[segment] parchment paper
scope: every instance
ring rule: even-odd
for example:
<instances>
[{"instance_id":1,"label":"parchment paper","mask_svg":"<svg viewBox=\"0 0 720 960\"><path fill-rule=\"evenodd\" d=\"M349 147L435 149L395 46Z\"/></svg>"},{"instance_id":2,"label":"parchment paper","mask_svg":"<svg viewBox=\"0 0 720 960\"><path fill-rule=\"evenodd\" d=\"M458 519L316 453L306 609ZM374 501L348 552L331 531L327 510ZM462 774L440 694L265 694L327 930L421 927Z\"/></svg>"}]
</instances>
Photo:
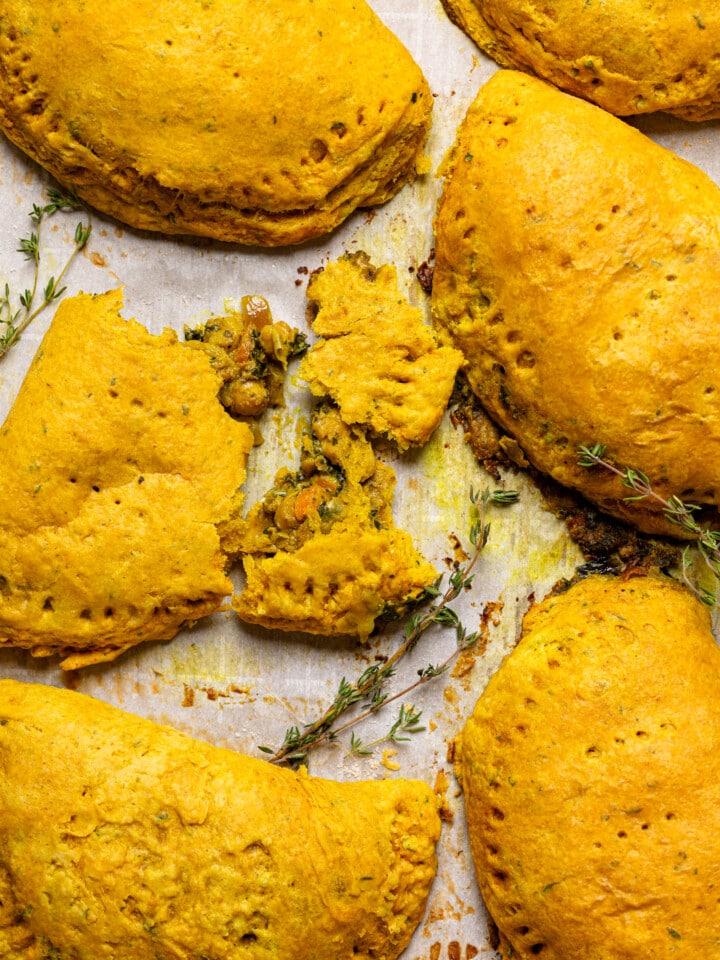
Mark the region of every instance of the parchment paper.
<instances>
[{"instance_id":1,"label":"parchment paper","mask_svg":"<svg viewBox=\"0 0 720 960\"><path fill-rule=\"evenodd\" d=\"M433 784L447 778L447 800L454 817L445 824L440 847L440 867L425 919L405 955L407 959L495 957L472 870L459 790L447 752L492 672L515 643L523 613L532 597L542 597L559 577L570 576L582 558L560 523L544 510L539 495L521 476L507 478L507 486L521 490L521 505L490 510L491 537L480 561L472 590L455 605L469 631L483 626L485 640L451 672L407 697L422 713L427 729L385 756L381 746L370 759L346 757L347 740L312 754L310 773L349 780L399 776L417 777ZM278 746L288 725L312 722L331 700L341 677L355 678L376 654L392 652L402 633L390 625L364 648L349 640L323 640L242 626L233 613L219 613L170 641L136 648L114 663L66 676L53 660L34 660L20 651L0 651L0 675L56 685L70 684L79 690L210 741L258 756L258 745ZM209 242L171 239L133 231L94 212L92 240L67 277L68 294L125 287L125 317L134 316L152 331L198 323L223 310L225 300L256 293L267 297L275 317L304 329L306 274L346 251L366 250L376 264L395 262L406 296L427 310L428 302L414 271L432 252L432 219L442 182L432 173L376 211L355 213L333 236L296 248L268 251ZM410 532L425 556L444 572L456 553L456 540L468 547L469 489L497 485L475 463L459 431L446 418L427 448L391 461L400 476L394 506L396 522ZM436 100L428 152L435 170L454 139L455 130L478 88L496 69L446 17L435 0L370 0L372 6L408 47L425 72ZM16 249L19 237L30 233L29 209L43 200L49 177L3 139L0 143L0 283L16 290L27 287L30 269ZM245 504L251 505L270 487L277 467L295 463L309 395L292 367L286 408L265 418L265 443L251 454ZM718 124L689 125L659 115L632 122L720 180ZM4 418L51 317L52 309L39 317L0 366L0 420ZM451 631L436 630L426 635L393 682L393 691L407 687L426 664L442 662L456 643ZM56 272L70 250L76 214L49 220L47 272ZM357 730L366 742L386 730L396 712L391 708Z\"/></svg>"}]
</instances>

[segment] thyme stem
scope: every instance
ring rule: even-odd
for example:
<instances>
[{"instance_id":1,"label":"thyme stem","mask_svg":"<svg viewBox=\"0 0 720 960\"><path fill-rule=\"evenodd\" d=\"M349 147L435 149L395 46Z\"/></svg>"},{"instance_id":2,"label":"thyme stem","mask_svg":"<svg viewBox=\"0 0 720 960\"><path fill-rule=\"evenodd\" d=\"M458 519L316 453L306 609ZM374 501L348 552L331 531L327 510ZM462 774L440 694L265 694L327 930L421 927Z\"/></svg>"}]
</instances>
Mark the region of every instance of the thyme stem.
<instances>
[{"instance_id":1,"label":"thyme stem","mask_svg":"<svg viewBox=\"0 0 720 960\"><path fill-rule=\"evenodd\" d=\"M43 290L43 300L38 306L33 307L38 289L41 261L41 228L42 222L60 210L75 210L83 206L73 192L67 195L55 189L48 189L49 203L42 207L34 204L29 216L36 228L29 236L20 239L17 251L24 254L26 259L33 263L33 285L18 296L20 307L13 313L9 284L5 284L4 295L0 297L0 359L5 356L31 322L52 302L60 298L66 289L61 283L76 254L86 246L92 230L89 218L86 226L81 220L76 226L73 249L57 277L50 277Z\"/></svg>"},{"instance_id":2,"label":"thyme stem","mask_svg":"<svg viewBox=\"0 0 720 960\"><path fill-rule=\"evenodd\" d=\"M651 499L663 508L663 516L696 539L698 550L705 564L715 577L720 580L720 532L697 522L693 514L701 510L700 505L685 502L675 495L665 498L654 490L649 479L643 472L630 467L620 468L605 458L607 446L597 443L590 447L582 446L578 448L578 466L590 468L598 466L618 476L622 481L623 485L633 490L636 495L623 498L628 501ZM683 551L683 577L690 587L707 606L715 606L716 596L709 591L693 586L689 581L687 575L687 562L688 548Z\"/></svg>"},{"instance_id":3,"label":"thyme stem","mask_svg":"<svg viewBox=\"0 0 720 960\"><path fill-rule=\"evenodd\" d=\"M424 613L417 612L407 624L403 641L385 661L369 666L353 684L342 678L335 699L320 717L301 731L296 727L287 729L283 744L275 751L267 747L260 747L261 752L268 753L270 762L297 764L304 763L310 750L323 743L334 741L340 733L376 712L383 706L405 696L423 684L445 672L454 658L462 651L477 641L479 633L468 635L458 616L448 605L472 584L474 568L488 540L490 529L485 517L488 502L507 504L517 502L518 494L514 491L487 491L478 494L471 489L470 496L476 515L470 531L470 538L474 551L467 565L459 568L450 575L448 587L440 597L438 584L426 591L428 597L441 598ZM455 627L457 638L456 647L444 663L436 667L431 665L419 672L420 678L399 693L389 696L384 692L384 685L395 673L396 664L414 648L423 634L434 624ZM335 722L354 705L362 701L369 705L362 713L338 727Z\"/></svg>"}]
</instances>

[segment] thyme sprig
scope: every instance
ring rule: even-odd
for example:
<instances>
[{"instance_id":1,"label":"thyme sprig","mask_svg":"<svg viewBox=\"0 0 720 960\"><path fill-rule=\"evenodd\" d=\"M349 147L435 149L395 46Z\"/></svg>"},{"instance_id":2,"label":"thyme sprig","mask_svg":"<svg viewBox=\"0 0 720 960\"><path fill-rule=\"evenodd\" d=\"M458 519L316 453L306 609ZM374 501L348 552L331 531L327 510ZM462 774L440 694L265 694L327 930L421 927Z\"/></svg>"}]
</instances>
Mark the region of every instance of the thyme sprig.
<instances>
[{"instance_id":1,"label":"thyme sprig","mask_svg":"<svg viewBox=\"0 0 720 960\"><path fill-rule=\"evenodd\" d=\"M42 288L42 301L36 306L36 297L40 281L41 265L41 224L59 211L82 210L82 205L74 192L65 193L50 187L47 192L49 202L43 206L34 204L29 216L35 227L29 236L20 238L17 251L33 264L32 286L20 293L17 298L18 306L14 307L9 284L5 283L3 292L0 296L0 358L4 357L19 339L21 334L34 319L51 303L59 299L67 289L60 285L75 255L86 246L92 230L89 218L86 225L82 220L77 224L74 235L74 247L57 277L51 275Z\"/></svg>"},{"instance_id":2,"label":"thyme sprig","mask_svg":"<svg viewBox=\"0 0 720 960\"><path fill-rule=\"evenodd\" d=\"M386 733L370 742L366 743L352 731L351 736L350 747L346 756L353 756L362 757L372 755L375 747L383 743L398 743L410 741L411 737L406 735L422 732L427 728L420 722L422 715L422 711L411 705L402 704L397 718Z\"/></svg>"},{"instance_id":3,"label":"thyme sprig","mask_svg":"<svg viewBox=\"0 0 720 960\"><path fill-rule=\"evenodd\" d=\"M604 444L597 443L590 447L582 446L578 448L578 465L587 468L599 466L613 473L621 479L623 485L633 490L635 495L624 497L627 502L649 499L659 504L666 519L696 539L697 549L706 565L718 580L720 580L720 531L699 523L694 515L703 508L699 505L685 502L675 495L665 498L654 490L648 477L642 471L629 467L619 468L605 457L607 448ZM687 573L690 547L683 549L683 577L702 602L711 607L717 603L717 597L713 592L690 583Z\"/></svg>"},{"instance_id":4,"label":"thyme sprig","mask_svg":"<svg viewBox=\"0 0 720 960\"><path fill-rule=\"evenodd\" d=\"M441 594L441 578L425 590L425 599L438 600L426 610L418 610L407 623L402 642L390 656L367 667L353 683L342 677L332 703L318 719L301 729L295 725L287 729L282 745L275 750L261 745L260 750L269 755L270 762L298 766L307 762L309 752L323 743L336 742L339 734L377 712L384 706L408 694L446 672L453 661L462 651L474 645L479 637L478 631L468 634L455 611L448 605L473 584L473 570L489 538L490 524L486 519L487 503L508 504L517 502L519 495L516 491L488 490L477 492L471 489L470 498L475 513L469 534L473 552L467 564L459 567L450 574L446 590ZM439 665L429 665L418 671L418 679L398 693L390 696L386 689L388 681L395 675L398 662L413 650L424 633L434 625L453 628L456 634L456 646L448 658ZM366 706L363 711L338 727L337 721L359 702ZM394 732L419 732L419 727L411 723L401 731L399 726ZM419 717L414 708L405 708L401 721L407 720L407 709L414 711L410 715Z\"/></svg>"}]
</instances>

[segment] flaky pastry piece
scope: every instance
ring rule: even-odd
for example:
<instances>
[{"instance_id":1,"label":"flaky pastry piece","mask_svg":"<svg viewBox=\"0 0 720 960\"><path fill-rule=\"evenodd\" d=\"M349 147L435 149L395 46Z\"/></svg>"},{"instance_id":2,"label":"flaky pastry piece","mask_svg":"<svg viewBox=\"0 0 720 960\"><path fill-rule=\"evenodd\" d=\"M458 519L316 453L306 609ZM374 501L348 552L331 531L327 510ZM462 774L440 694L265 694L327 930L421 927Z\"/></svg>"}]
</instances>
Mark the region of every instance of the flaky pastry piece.
<instances>
[{"instance_id":1,"label":"flaky pastry piece","mask_svg":"<svg viewBox=\"0 0 720 960\"><path fill-rule=\"evenodd\" d=\"M718 235L720 228L720 190L703 172L604 111L523 73L500 70L481 88L464 121L444 167L446 178L435 222L435 264L431 305L436 326L466 355L468 380L487 412L515 440L533 466L581 492L605 510L648 532L679 533L652 500L627 501L629 490L607 470L578 467L578 446L602 444L617 467L644 471L656 492L667 499L674 495L708 508L710 523L717 523L720 500L720 353Z\"/></svg>"},{"instance_id":2,"label":"flaky pastry piece","mask_svg":"<svg viewBox=\"0 0 720 960\"><path fill-rule=\"evenodd\" d=\"M0 125L11 141L91 205L133 227L169 234L194 234L229 241L270 246L299 243L331 231L356 208L383 203L427 166L422 152L430 124L432 97L421 71L402 44L362 0L320 0L299 4L286 0L213 0L204 4L188 0L37 0L31 7L22 0L6 0L0 21Z\"/></svg>"},{"instance_id":3,"label":"flaky pastry piece","mask_svg":"<svg viewBox=\"0 0 720 960\"><path fill-rule=\"evenodd\" d=\"M246 458L253 441L249 427L230 418L216 397L223 384L205 352L180 344L172 330L155 337L136 321L121 318L122 292L118 290L101 295L81 295L61 302L0 433L0 646L24 647L37 657L61 653L65 669L110 660L139 642L174 637L180 627L218 609L232 589L218 527L232 524L240 517Z\"/></svg>"},{"instance_id":4,"label":"flaky pastry piece","mask_svg":"<svg viewBox=\"0 0 720 960\"><path fill-rule=\"evenodd\" d=\"M439 835L438 801L426 783L398 778L345 784L312 777L204 743L70 690L2 680L0 692L0 955L7 960L41 960L52 957L80 960L255 960L394 960L405 947L422 916L436 869L435 845Z\"/></svg>"},{"instance_id":5,"label":"flaky pastry piece","mask_svg":"<svg viewBox=\"0 0 720 960\"><path fill-rule=\"evenodd\" d=\"M538 955L549 960L635 960L644 956L667 960L720 957L718 884L720 880L720 804L717 797L720 760L720 651L713 637L708 610L684 587L664 577L621 578L593 576L535 605L525 619L521 641L490 680L460 738L461 770L472 853L483 898L500 932L502 958L529 960Z\"/></svg>"},{"instance_id":6,"label":"flaky pastry piece","mask_svg":"<svg viewBox=\"0 0 720 960\"><path fill-rule=\"evenodd\" d=\"M425 590L437 580L435 568L418 553L409 534L395 526L391 505L396 476L392 468L377 459L361 428L348 427L336 409L324 403L313 411L312 434L304 437L300 470L294 473L286 469L279 471L273 489L248 513L246 530L236 548L242 556L247 585L231 602L240 619L270 628L329 636L350 635L366 641L379 617L398 616L425 597Z\"/></svg>"},{"instance_id":7,"label":"flaky pastry piece","mask_svg":"<svg viewBox=\"0 0 720 960\"><path fill-rule=\"evenodd\" d=\"M617 116L664 111L689 121L701 121L720 117L720 61L717 55L720 38L720 8L713 3L700 6L693 0L617 0L557 0L551 6L541 0L441 0L449 16L486 53L503 66L533 72L559 88L593 102Z\"/></svg>"},{"instance_id":8,"label":"flaky pastry piece","mask_svg":"<svg viewBox=\"0 0 720 960\"><path fill-rule=\"evenodd\" d=\"M389 437L401 450L426 443L440 422L450 397L458 370L464 362L462 354L451 346L438 344L431 328L424 323L421 309L410 304L399 292L396 267L388 264L376 268L365 253L359 252L329 263L311 277L307 292L308 301L315 314L311 329L322 338L315 343L301 363L298 375L307 381L314 395L330 397L337 405L346 424L367 426L374 434Z\"/></svg>"}]
</instances>

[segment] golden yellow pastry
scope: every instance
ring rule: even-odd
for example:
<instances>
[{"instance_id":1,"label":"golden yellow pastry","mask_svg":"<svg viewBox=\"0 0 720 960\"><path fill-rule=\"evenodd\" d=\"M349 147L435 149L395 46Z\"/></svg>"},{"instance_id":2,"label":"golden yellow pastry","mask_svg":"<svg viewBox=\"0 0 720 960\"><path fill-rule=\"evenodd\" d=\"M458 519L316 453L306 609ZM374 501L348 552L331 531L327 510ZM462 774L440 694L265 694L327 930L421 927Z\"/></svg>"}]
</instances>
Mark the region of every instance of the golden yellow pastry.
<instances>
[{"instance_id":1,"label":"golden yellow pastry","mask_svg":"<svg viewBox=\"0 0 720 960\"><path fill-rule=\"evenodd\" d=\"M346 423L367 426L377 435L384 435L396 442L400 450L426 443L440 422L453 388L457 372L463 362L462 354L450 346L438 346L431 329L424 323L421 309L413 306L402 296L398 288L396 267L388 264L375 269L366 254L360 252L327 264L323 270L312 275L306 295L316 312L311 328L321 337L302 361L299 373L316 396L329 396L337 404Z\"/></svg>"},{"instance_id":2,"label":"golden yellow pastry","mask_svg":"<svg viewBox=\"0 0 720 960\"><path fill-rule=\"evenodd\" d=\"M716 306L720 299L717 236L720 226L720 190L704 173L600 109L517 71L499 71L483 86L467 114L445 166L446 180L435 223L436 258L431 305L437 327L466 355L470 384L484 406L538 469L579 490L604 509L649 531L678 532L651 501L623 501L630 491L607 471L577 467L577 446L602 443L616 465L645 471L658 493L708 505L716 519L720 495L717 465L720 460L720 332Z\"/></svg>"},{"instance_id":3,"label":"golden yellow pastry","mask_svg":"<svg viewBox=\"0 0 720 960\"><path fill-rule=\"evenodd\" d=\"M623 579L594 576L535 606L525 619L522 639L491 679L461 737L461 768L472 853L483 897L500 932L502 958L520 960L632 960L647 956L663 960L715 960L720 956L718 883L720 879L720 808L717 783L720 772L720 651L711 633L709 612L683 587L664 577Z\"/></svg>"},{"instance_id":4,"label":"golden yellow pastry","mask_svg":"<svg viewBox=\"0 0 720 960\"><path fill-rule=\"evenodd\" d=\"M557 0L551 6L541 0L441 0L450 18L500 65L532 72L569 92L596 103L614 114L625 115L664 111L694 122L720 117L720 9L715 3L683 0Z\"/></svg>"},{"instance_id":5,"label":"golden yellow pastry","mask_svg":"<svg viewBox=\"0 0 720 960\"><path fill-rule=\"evenodd\" d=\"M0 686L0 955L7 960L46 960L50 958L133 960L248 960L271 957L275 960L392 960L404 949L421 918L436 868L435 845L439 835L438 804L429 785L404 779L346 783L318 779L212 746L69 690L4 680Z\"/></svg>"},{"instance_id":6,"label":"golden yellow pastry","mask_svg":"<svg viewBox=\"0 0 720 960\"><path fill-rule=\"evenodd\" d=\"M153 337L138 322L121 318L122 293L118 290L101 295L79 295L60 304L0 434L0 646L23 646L37 656L61 653L67 669L112 658L140 641L172 638L182 626L214 611L232 591L219 527L239 521L246 458L253 441L248 425L231 420L216 397L222 383L204 352L179 343L172 330Z\"/></svg>"},{"instance_id":7,"label":"golden yellow pastry","mask_svg":"<svg viewBox=\"0 0 720 960\"><path fill-rule=\"evenodd\" d=\"M324 403L313 412L312 434L304 437L300 469L295 474L285 468L278 473L273 489L249 512L243 538L235 547L242 554L247 583L241 593L233 598L233 607L242 620L274 629L306 632L319 635L351 635L366 641L379 617L400 615L425 596L425 590L437 580L435 568L418 553L409 534L395 526L391 506L396 477L392 468L377 460L361 429L348 426L337 410Z\"/></svg>"},{"instance_id":8,"label":"golden yellow pastry","mask_svg":"<svg viewBox=\"0 0 720 960\"><path fill-rule=\"evenodd\" d=\"M3 6L0 39L0 126L14 143L87 202L131 226L171 234L194 234L247 244L273 245L298 243L332 230L357 207L379 204L391 197L424 166L422 150L429 128L432 100L426 81L407 51L363 0L317 0L303 4L274 0L257 5L246 0L132 0L39 0L30 7L24 0L9 0Z\"/></svg>"}]
</instances>

